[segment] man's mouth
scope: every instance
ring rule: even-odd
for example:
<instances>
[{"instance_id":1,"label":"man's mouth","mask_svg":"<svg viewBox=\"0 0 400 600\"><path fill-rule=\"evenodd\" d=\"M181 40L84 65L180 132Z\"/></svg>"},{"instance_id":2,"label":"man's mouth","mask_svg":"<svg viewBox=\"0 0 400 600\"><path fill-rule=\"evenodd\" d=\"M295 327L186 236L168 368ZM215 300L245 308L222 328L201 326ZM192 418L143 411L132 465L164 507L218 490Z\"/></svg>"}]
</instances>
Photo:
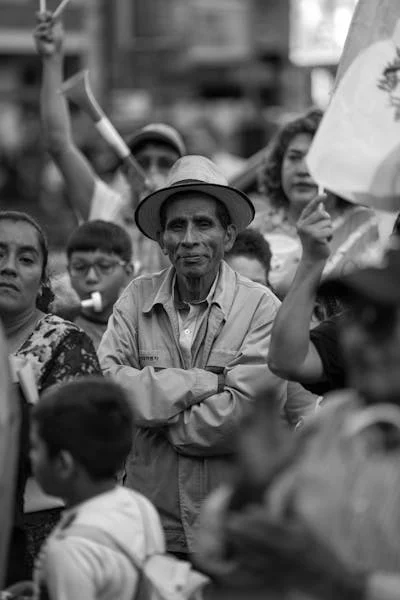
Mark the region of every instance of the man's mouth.
<instances>
[{"instance_id":1,"label":"man's mouth","mask_svg":"<svg viewBox=\"0 0 400 600\"><path fill-rule=\"evenodd\" d=\"M6 282L0 282L0 288L3 289L11 289L15 291L19 291L19 288L14 284Z\"/></svg>"},{"instance_id":2,"label":"man's mouth","mask_svg":"<svg viewBox=\"0 0 400 600\"><path fill-rule=\"evenodd\" d=\"M203 256L199 255L186 255L181 257L182 259L183 260L187 262L197 262L201 260Z\"/></svg>"}]
</instances>

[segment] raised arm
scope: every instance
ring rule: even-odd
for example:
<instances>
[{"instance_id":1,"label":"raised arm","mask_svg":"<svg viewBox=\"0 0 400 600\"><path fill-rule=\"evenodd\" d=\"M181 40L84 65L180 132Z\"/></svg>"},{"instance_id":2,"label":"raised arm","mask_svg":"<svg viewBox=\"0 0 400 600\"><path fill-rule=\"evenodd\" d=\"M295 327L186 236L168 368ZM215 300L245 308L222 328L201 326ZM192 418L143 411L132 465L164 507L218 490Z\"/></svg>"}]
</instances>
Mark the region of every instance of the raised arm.
<instances>
[{"instance_id":1,"label":"raised arm","mask_svg":"<svg viewBox=\"0 0 400 600\"><path fill-rule=\"evenodd\" d=\"M68 194L75 209L84 219L88 218L97 177L92 167L72 139L70 117L67 102L59 90L63 81L63 30L60 21L54 22L50 12L37 17L38 21L34 34L37 51L41 57L43 65L41 95L41 114L43 137L47 150L62 173Z\"/></svg>"},{"instance_id":2,"label":"raised arm","mask_svg":"<svg viewBox=\"0 0 400 600\"><path fill-rule=\"evenodd\" d=\"M302 383L311 383L324 380L324 370L322 361L314 345L310 340L310 326L315 303L316 292L320 282L323 270L330 253L329 240L332 234L332 226L329 213L324 209L321 198L316 198L308 204L301 214L298 223L298 230L303 249L302 257L293 282L279 310L273 326L268 363L271 370L282 377Z\"/></svg>"}]
</instances>

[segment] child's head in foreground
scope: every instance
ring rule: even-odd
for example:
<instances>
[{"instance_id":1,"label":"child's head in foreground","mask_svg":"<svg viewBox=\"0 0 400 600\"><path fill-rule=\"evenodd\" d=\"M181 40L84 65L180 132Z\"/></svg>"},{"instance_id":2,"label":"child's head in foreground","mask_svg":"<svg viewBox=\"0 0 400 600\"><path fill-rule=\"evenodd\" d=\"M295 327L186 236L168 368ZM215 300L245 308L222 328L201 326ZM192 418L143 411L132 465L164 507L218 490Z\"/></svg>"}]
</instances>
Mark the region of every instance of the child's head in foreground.
<instances>
[{"instance_id":1,"label":"child's head in foreground","mask_svg":"<svg viewBox=\"0 0 400 600\"><path fill-rule=\"evenodd\" d=\"M66 499L79 497L80 492L89 486L94 489L98 485L113 481L117 472L122 466L130 450L132 442L133 416L129 403L121 387L109 380L101 377L87 377L53 387L43 393L32 414L31 443L30 456L35 477L46 493Z\"/></svg>"}]
</instances>

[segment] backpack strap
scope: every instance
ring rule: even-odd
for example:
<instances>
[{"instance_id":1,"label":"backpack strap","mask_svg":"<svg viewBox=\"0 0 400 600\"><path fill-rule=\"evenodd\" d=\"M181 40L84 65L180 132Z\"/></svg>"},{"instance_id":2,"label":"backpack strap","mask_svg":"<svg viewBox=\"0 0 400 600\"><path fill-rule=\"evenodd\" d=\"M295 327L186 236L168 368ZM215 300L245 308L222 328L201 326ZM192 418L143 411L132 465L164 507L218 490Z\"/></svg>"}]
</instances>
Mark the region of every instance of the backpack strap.
<instances>
[{"instance_id":1,"label":"backpack strap","mask_svg":"<svg viewBox=\"0 0 400 600\"><path fill-rule=\"evenodd\" d=\"M63 537L79 537L106 547L112 550L115 550L126 557L133 566L140 574L144 568L141 560L133 553L115 539L108 533L99 529L96 526L75 524L64 531Z\"/></svg>"}]
</instances>

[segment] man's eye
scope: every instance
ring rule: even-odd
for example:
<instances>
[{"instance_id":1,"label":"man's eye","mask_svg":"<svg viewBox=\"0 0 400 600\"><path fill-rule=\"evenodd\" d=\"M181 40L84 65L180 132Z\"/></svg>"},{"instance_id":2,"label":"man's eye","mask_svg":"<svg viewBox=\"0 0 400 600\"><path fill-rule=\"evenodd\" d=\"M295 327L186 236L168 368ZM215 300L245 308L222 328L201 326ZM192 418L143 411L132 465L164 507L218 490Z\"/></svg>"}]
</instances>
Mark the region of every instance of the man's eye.
<instances>
[{"instance_id":1,"label":"man's eye","mask_svg":"<svg viewBox=\"0 0 400 600\"><path fill-rule=\"evenodd\" d=\"M104 272L108 272L113 269L114 265L109 263L98 263L98 268L99 266L100 270Z\"/></svg>"},{"instance_id":2,"label":"man's eye","mask_svg":"<svg viewBox=\"0 0 400 600\"><path fill-rule=\"evenodd\" d=\"M32 257L26 256L22 256L24 257L20 257L20 262L25 265L33 265L35 261L34 261Z\"/></svg>"},{"instance_id":3,"label":"man's eye","mask_svg":"<svg viewBox=\"0 0 400 600\"><path fill-rule=\"evenodd\" d=\"M169 171L173 165L174 163L175 162L171 160L166 158L162 158L159 160L158 167L161 171Z\"/></svg>"},{"instance_id":4,"label":"man's eye","mask_svg":"<svg viewBox=\"0 0 400 600\"><path fill-rule=\"evenodd\" d=\"M83 264L72 264L71 267L74 271L79 272L84 272L87 268L87 266Z\"/></svg>"},{"instance_id":5,"label":"man's eye","mask_svg":"<svg viewBox=\"0 0 400 600\"><path fill-rule=\"evenodd\" d=\"M168 228L169 229L172 231L178 231L182 229L183 225L180 223L173 223L169 225Z\"/></svg>"},{"instance_id":6,"label":"man's eye","mask_svg":"<svg viewBox=\"0 0 400 600\"><path fill-rule=\"evenodd\" d=\"M150 162L148 158L144 157L137 157L137 159L136 159L139 164L145 171L149 169L150 165Z\"/></svg>"}]
</instances>

